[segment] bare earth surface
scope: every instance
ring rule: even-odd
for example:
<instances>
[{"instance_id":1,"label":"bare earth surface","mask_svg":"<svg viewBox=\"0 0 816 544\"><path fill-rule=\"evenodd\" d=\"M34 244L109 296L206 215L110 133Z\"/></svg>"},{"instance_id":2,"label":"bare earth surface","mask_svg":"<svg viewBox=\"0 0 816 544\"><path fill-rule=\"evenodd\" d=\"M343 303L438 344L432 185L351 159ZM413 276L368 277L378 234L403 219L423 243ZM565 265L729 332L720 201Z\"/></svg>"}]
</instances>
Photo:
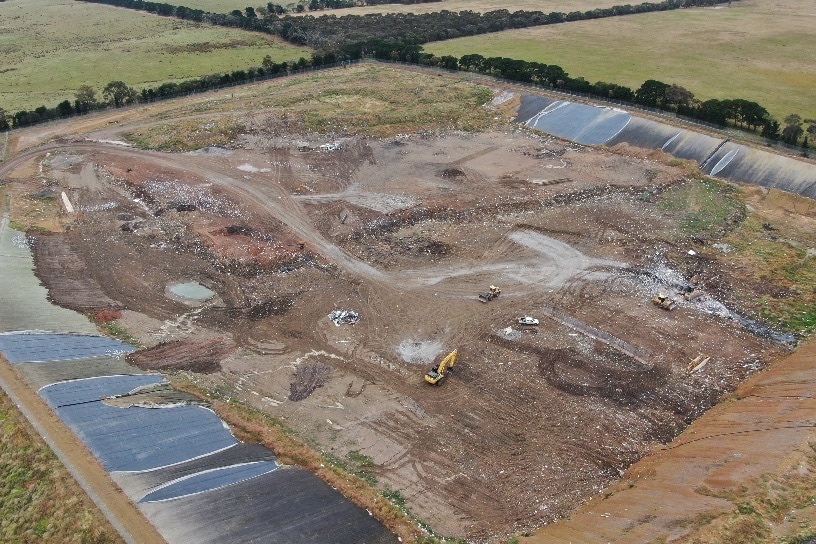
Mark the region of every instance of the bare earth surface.
<instances>
[{"instance_id":1,"label":"bare earth surface","mask_svg":"<svg viewBox=\"0 0 816 544\"><path fill-rule=\"evenodd\" d=\"M811 341L796 352L746 382L730 397L731 401L717 406L696 421L669 446L643 459L631 468L621 480L569 518L548 526L523 543L605 543L609 542L650 543L668 537L672 542L685 534L695 517L734 509L732 503L716 495L731 492L761 476L788 472L803 478L816 433L816 401L812 388L816 366L816 342ZM797 525L803 528L816 525L816 510L809 508L802 511L792 510L779 525Z\"/></svg>"},{"instance_id":2,"label":"bare earth surface","mask_svg":"<svg viewBox=\"0 0 816 544\"><path fill-rule=\"evenodd\" d=\"M688 183L687 171L658 155L611 153L534 135L513 126L480 134L422 133L381 139L274 133L241 135L232 146L182 154L141 151L113 143L121 127L104 128L100 119L78 121L87 137L48 143L48 152L32 153L0 165L0 173L24 194L48 185L65 193L77 212L63 216L65 232L34 236L37 271L55 303L81 310L124 309L119 325L150 349L134 356L140 368L189 371L188 378L224 397L238 398L279 418L317 448L342 458L353 451L372 457L381 489L399 490L414 513L443 535L491 543L562 518L621 478L635 461L661 448L748 376L787 353L787 348L740 325L719 301L727 286L727 269L699 265L695 255L710 253L708 245L681 237L679 213L664 211L642 195ZM651 296L691 282L677 268L701 270L696 280L704 294L668 313L650 303ZM458 346L460 361L440 389L426 385L422 376L439 357ZM208 301L187 300L168 293L169 285L195 281L217 294ZM621 485L642 473L654 490L674 483L675 470L635 468ZM660 452L681 465L708 440ZM16 150L43 141L45 127L16 135ZM341 309L359 312L359 323L335 326L327 315ZM493 283L503 294L486 305L475 297ZM689 374L688 363L701 352L711 356L707 366ZM759 412L748 410L726 415L754 425ZM539 327L521 328L516 320L526 314L541 319ZM640 507L645 513L656 501L644 493ZM700 437L718 434L705 426L692 428ZM756 454L740 444L745 463ZM792 440L792 429L778 438Z\"/></svg>"}]
</instances>

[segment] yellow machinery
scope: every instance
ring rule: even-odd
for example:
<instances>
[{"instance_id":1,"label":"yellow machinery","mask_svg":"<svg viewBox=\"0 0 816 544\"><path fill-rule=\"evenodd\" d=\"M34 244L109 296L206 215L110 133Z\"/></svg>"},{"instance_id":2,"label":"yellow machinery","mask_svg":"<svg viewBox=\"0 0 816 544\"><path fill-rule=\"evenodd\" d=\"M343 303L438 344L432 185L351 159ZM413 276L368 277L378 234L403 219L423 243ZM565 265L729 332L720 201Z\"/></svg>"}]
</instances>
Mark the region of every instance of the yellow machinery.
<instances>
[{"instance_id":1,"label":"yellow machinery","mask_svg":"<svg viewBox=\"0 0 816 544\"><path fill-rule=\"evenodd\" d=\"M456 363L458 355L458 348L443 358L441 362L430 370L425 376L426 382L433 385L439 385L448 372Z\"/></svg>"},{"instance_id":2,"label":"yellow machinery","mask_svg":"<svg viewBox=\"0 0 816 544\"><path fill-rule=\"evenodd\" d=\"M672 311L676 306L676 301L666 293L662 292L652 298L652 302L657 306L665 310Z\"/></svg>"},{"instance_id":3,"label":"yellow machinery","mask_svg":"<svg viewBox=\"0 0 816 544\"><path fill-rule=\"evenodd\" d=\"M486 303L498 297L501 293L501 289L495 285L491 285L488 292L479 294L478 298L482 303Z\"/></svg>"}]
</instances>

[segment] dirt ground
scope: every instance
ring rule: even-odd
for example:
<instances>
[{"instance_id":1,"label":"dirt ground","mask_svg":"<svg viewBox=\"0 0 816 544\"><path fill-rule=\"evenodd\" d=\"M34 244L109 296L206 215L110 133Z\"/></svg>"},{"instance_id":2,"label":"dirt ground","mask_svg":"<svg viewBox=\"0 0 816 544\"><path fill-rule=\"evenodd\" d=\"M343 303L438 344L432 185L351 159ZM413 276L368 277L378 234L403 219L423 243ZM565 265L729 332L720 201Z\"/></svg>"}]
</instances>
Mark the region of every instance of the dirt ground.
<instances>
[{"instance_id":1,"label":"dirt ground","mask_svg":"<svg viewBox=\"0 0 816 544\"><path fill-rule=\"evenodd\" d=\"M237 398L278 417L318 449L340 457L356 451L373 459L380 488L399 491L412 511L438 534L490 543L559 519L618 480L632 463L666 443L750 375L789 349L744 327L718 299L728 286L728 270L715 264L718 281L707 285L704 273L695 280L704 296L687 302L676 289L694 283L679 270L706 268L695 260L702 243L682 234L679 215L660 209L647 196L688 182L688 168L657 154L591 149L509 127L480 134L422 133L381 139L294 134L239 138L232 147L177 154L142 151L114 143L118 129L107 128L82 140L60 142L4 176L25 194L47 186L58 196L64 191L76 212L62 212L64 233L34 234L37 271L56 303L90 313L105 309L124 310L117 324L149 349L133 356L140 368L190 371L191 380L225 398ZM439 388L424 383L423 373L454 347L460 350L459 363ZM169 285L194 281L216 294L207 301L188 299L168 293ZM668 313L649 302L661 290L679 298L679 308ZM327 317L333 310L353 310L361 315L358 323L336 325ZM476 298L492 284L502 287L501 296L483 305ZM706 366L689 374L688 363L700 353L711 357ZM541 319L538 327L520 327L516 320L525 314Z\"/></svg>"}]
</instances>

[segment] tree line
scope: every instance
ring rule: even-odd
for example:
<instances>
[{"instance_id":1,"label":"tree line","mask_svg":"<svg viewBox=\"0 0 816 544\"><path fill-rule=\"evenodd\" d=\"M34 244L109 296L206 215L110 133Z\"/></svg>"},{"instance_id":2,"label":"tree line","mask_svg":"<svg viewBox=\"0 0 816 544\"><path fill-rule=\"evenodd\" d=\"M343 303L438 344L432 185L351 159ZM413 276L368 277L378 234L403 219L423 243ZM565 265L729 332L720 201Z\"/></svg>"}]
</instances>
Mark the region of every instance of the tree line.
<instances>
[{"instance_id":1,"label":"tree line","mask_svg":"<svg viewBox=\"0 0 816 544\"><path fill-rule=\"evenodd\" d=\"M732 126L748 131L756 132L773 141L781 141L790 145L801 145L805 151L810 147L809 138L816 138L816 119L803 119L798 113L786 116L782 126L761 104L743 99L713 99L701 101L689 90L681 86L651 79L644 82L637 90L614 83L600 81L591 83L582 77L571 77L560 66L500 57L487 58L477 54L464 55L460 58L448 55L438 56L425 52L418 46L385 41L372 41L362 46L362 52L382 60L411 62L453 70L470 71L511 81L536 85L547 88L579 93L607 100L611 100L675 113L681 116L725 127Z\"/></svg>"},{"instance_id":2,"label":"tree line","mask_svg":"<svg viewBox=\"0 0 816 544\"><path fill-rule=\"evenodd\" d=\"M121 81L111 81L99 92L89 85L80 86L75 93L74 100L65 100L53 107L40 106L32 110L21 110L13 114L0 107L0 131L29 126L58 119L62 119L107 108L118 108L137 103L147 103L264 79L278 77L302 70L336 66L338 62L337 56L331 52L324 55L315 54L311 59L300 58L296 61L275 63L268 54L263 60L261 66L225 73L213 74L181 82L169 82L153 87L146 87L138 90Z\"/></svg>"},{"instance_id":3,"label":"tree line","mask_svg":"<svg viewBox=\"0 0 816 544\"><path fill-rule=\"evenodd\" d=\"M136 102L148 102L279 75L295 70L331 66L342 61L371 57L388 61L400 61L478 73L513 81L584 94L674 112L679 115L723 126L732 126L759 133L770 140L780 140L792 145L800 145L807 151L810 138L816 137L816 120L803 118L797 114L786 116L783 127L758 103L742 99L732 99L700 101L688 90L678 85L648 79L637 89L602 81L592 83L581 77L571 77L560 66L500 57L486 58L477 54L464 55L460 58L448 55L438 56L425 52L420 43L448 38L452 32L477 33L566 21L718 3L723 0L668 0L658 4L648 3L613 7L569 14L497 10L483 15L468 11L454 13L445 11L427 14L392 14L336 17L332 16L277 17L275 5L270 2L259 17L252 7L236 14L213 14L185 7L140 0L86 0L177 17L218 23L219 18L263 21L256 29L274 33L291 42L311 46L317 50L310 59L302 58L294 62L275 63L268 55L260 66L223 74L214 74L178 83L168 83L135 91L120 81L109 83L102 91L102 100L88 99L90 87L81 87L73 102L65 100L52 109L42 106L31 111L21 111L11 115L0 108L0 131L90 111L102 107L119 107ZM416 21L436 21L433 26L442 36L429 36Z\"/></svg>"},{"instance_id":4,"label":"tree line","mask_svg":"<svg viewBox=\"0 0 816 544\"><path fill-rule=\"evenodd\" d=\"M319 51L336 50L350 44L365 40L380 39L400 41L409 44L420 44L466 36L574 21L720 4L726 0L664 0L660 2L645 2L634 5L629 4L583 11L545 13L541 11L510 11L503 9L482 13L467 10L455 12L445 10L425 14L401 13L350 15L292 16L282 12L271 2L264 8L248 8L227 13L213 13L193 8L143 0L84 0L91 2L117 6L195 21L274 34L291 43L310 47ZM316 5L330 0L315 0Z\"/></svg>"},{"instance_id":5,"label":"tree line","mask_svg":"<svg viewBox=\"0 0 816 544\"><path fill-rule=\"evenodd\" d=\"M731 126L758 133L770 140L801 146L806 153L810 138L816 138L816 119L803 119L798 113L787 116L782 127L759 103L742 99L712 99L700 102L691 91L681 86L648 79L637 89L602 81L591 83L581 77L572 77L560 66L500 57L486 57L476 54L465 55L460 58L452 56L437 56L423 51L422 46L379 40L372 41L348 45L340 52L314 53L310 60L302 57L296 61L275 63L268 54L259 66L227 73L213 74L177 83L169 82L137 90L120 81L109 82L102 90L101 96L90 86L84 85L77 90L73 101L66 100L51 108L42 106L30 111L23 110L11 115L0 107L0 130L26 126L110 107L122 107L130 104L151 102L289 74L298 71L336 66L345 60L369 57L387 61L400 61L448 69L478 73L510 81L535 85L546 88L580 93L605 99L673 112L685 117L699 120L724 127Z\"/></svg>"},{"instance_id":6,"label":"tree line","mask_svg":"<svg viewBox=\"0 0 816 544\"><path fill-rule=\"evenodd\" d=\"M431 3L440 2L443 0L299 0L294 6L294 8L290 8L293 4L282 5L270 2L265 6L261 6L257 8L246 7L245 13L248 17L257 9L256 16L266 17L270 15L281 15L293 12L298 13L302 13L306 11L314 11L330 9L338 9L369 6L374 6L388 4L405 4L409 5L423 3Z\"/></svg>"}]
</instances>

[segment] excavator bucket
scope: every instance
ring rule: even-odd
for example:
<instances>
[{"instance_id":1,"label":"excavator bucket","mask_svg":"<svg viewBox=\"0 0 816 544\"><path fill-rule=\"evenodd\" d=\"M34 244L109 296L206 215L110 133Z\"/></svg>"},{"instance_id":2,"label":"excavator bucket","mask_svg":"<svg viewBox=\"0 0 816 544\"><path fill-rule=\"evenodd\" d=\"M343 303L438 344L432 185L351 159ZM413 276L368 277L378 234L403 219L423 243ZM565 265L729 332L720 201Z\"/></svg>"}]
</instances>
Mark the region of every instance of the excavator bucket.
<instances>
[{"instance_id":1,"label":"excavator bucket","mask_svg":"<svg viewBox=\"0 0 816 544\"><path fill-rule=\"evenodd\" d=\"M436 366L431 369L425 376L425 381L430 384L435 385L440 385L442 380L444 379L448 372L456 363L458 356L458 349L456 349L450 353Z\"/></svg>"}]
</instances>

